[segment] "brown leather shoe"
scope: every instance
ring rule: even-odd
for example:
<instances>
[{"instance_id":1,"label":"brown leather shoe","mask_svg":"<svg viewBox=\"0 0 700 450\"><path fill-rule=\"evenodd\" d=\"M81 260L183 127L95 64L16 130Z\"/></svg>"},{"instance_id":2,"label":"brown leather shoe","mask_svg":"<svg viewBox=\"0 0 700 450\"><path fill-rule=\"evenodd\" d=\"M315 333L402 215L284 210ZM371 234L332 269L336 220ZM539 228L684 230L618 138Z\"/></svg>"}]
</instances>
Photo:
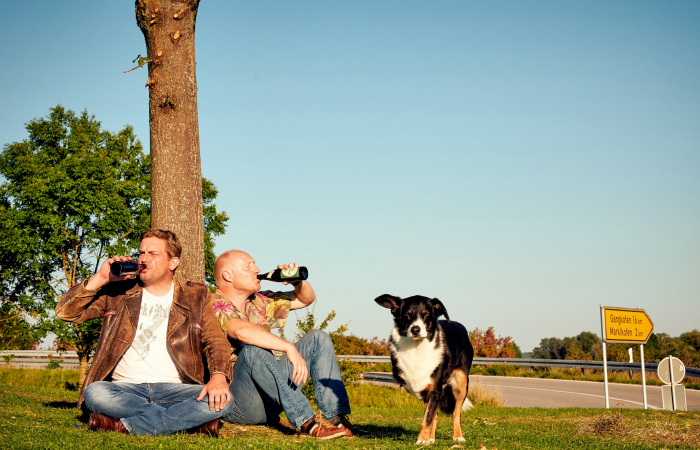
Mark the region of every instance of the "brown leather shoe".
<instances>
[{"instance_id":1,"label":"brown leather shoe","mask_svg":"<svg viewBox=\"0 0 700 450\"><path fill-rule=\"evenodd\" d=\"M128 430L124 426L120 419L112 418L95 412L91 412L89 421L88 425L88 429L92 431L114 431L125 434L129 434Z\"/></svg>"},{"instance_id":2,"label":"brown leather shoe","mask_svg":"<svg viewBox=\"0 0 700 450\"><path fill-rule=\"evenodd\" d=\"M305 423L301 428L301 436L307 436L314 437L321 440L327 440L346 436L346 430L342 428L337 427L324 419L320 411L318 411L315 416Z\"/></svg>"},{"instance_id":3,"label":"brown leather shoe","mask_svg":"<svg viewBox=\"0 0 700 450\"><path fill-rule=\"evenodd\" d=\"M206 423L197 429L193 429L196 434L197 432L206 436L210 436L212 437L219 438L219 433L221 422L219 419L216 419Z\"/></svg>"},{"instance_id":4,"label":"brown leather shoe","mask_svg":"<svg viewBox=\"0 0 700 450\"><path fill-rule=\"evenodd\" d=\"M335 419L331 421L332 424L342 429L345 429L347 437L369 437L371 432L364 430L358 428L350 422L346 414L338 414Z\"/></svg>"}]
</instances>

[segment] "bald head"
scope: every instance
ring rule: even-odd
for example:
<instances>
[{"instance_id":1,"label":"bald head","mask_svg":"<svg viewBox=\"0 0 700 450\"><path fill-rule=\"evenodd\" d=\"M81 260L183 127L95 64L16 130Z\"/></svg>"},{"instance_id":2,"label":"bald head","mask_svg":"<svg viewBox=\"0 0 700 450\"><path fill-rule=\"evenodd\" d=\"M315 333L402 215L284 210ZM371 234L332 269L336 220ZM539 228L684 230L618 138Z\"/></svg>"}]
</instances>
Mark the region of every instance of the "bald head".
<instances>
[{"instance_id":1,"label":"bald head","mask_svg":"<svg viewBox=\"0 0 700 450\"><path fill-rule=\"evenodd\" d=\"M259 271L253 259L248 253L238 250L229 250L218 257L215 263L214 272L217 288L226 293L234 293L231 291L239 291L248 295L259 290L259 282L256 277Z\"/></svg>"},{"instance_id":2,"label":"bald head","mask_svg":"<svg viewBox=\"0 0 700 450\"><path fill-rule=\"evenodd\" d=\"M217 286L219 286L221 281L223 281L223 271L231 271L236 264L246 257L250 258L250 255L243 251L232 249L221 254L216 260L214 268L214 273Z\"/></svg>"}]
</instances>

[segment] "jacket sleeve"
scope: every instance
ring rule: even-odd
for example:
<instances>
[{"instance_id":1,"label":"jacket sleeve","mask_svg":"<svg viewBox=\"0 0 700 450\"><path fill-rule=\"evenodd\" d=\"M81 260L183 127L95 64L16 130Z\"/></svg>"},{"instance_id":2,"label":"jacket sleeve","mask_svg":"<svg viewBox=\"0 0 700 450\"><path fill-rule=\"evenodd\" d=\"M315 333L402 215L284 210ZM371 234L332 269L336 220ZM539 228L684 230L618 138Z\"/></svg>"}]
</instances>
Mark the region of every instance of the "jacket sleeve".
<instances>
[{"instance_id":1,"label":"jacket sleeve","mask_svg":"<svg viewBox=\"0 0 700 450\"><path fill-rule=\"evenodd\" d=\"M93 291L85 288L88 282L89 278L72 287L61 299L55 308L56 316L65 321L79 324L91 319L103 317L105 308L106 298L102 291Z\"/></svg>"},{"instance_id":2,"label":"jacket sleeve","mask_svg":"<svg viewBox=\"0 0 700 450\"><path fill-rule=\"evenodd\" d=\"M209 296L210 292L202 303L202 322L203 320L202 340L204 351L209 368L210 374L220 373L224 375L230 383L231 379L231 349L226 334L223 332L219 323L215 316Z\"/></svg>"}]
</instances>

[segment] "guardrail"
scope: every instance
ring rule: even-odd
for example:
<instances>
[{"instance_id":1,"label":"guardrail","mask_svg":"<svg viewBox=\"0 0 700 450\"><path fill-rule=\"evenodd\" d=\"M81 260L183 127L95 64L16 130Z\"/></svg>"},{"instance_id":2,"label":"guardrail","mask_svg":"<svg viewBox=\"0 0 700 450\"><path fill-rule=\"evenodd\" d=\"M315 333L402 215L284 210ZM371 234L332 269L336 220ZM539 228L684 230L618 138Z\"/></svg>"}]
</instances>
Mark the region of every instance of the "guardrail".
<instances>
[{"instance_id":1,"label":"guardrail","mask_svg":"<svg viewBox=\"0 0 700 450\"><path fill-rule=\"evenodd\" d=\"M5 350L0 352L0 357L6 356L13 355L18 358L20 357L31 358L48 358L49 355L55 359L60 358L62 359L67 358L78 358L77 352L73 351L68 351L60 352L56 351L36 350Z\"/></svg>"},{"instance_id":2,"label":"guardrail","mask_svg":"<svg viewBox=\"0 0 700 450\"><path fill-rule=\"evenodd\" d=\"M507 365L531 367L549 367L591 369L603 370L603 361L567 360L508 358L493 358L475 357L472 365ZM15 355L12 364L26 366L37 365L44 366L49 362L45 359L49 356L58 361L64 366L71 365L77 365L77 353L73 351L60 352L36 350L8 350L0 352L0 356ZM390 356L346 355L337 355L337 359L358 362L381 363L391 363ZM625 371L641 371L641 363L617 362L608 361L608 370ZM700 378L700 369L686 367L686 376L696 377ZM656 372L658 368L658 363L645 363L645 372ZM6 364L0 359L0 367Z\"/></svg>"},{"instance_id":3,"label":"guardrail","mask_svg":"<svg viewBox=\"0 0 700 450\"><path fill-rule=\"evenodd\" d=\"M594 369L603 370L603 361L567 360L507 358L494 358L474 357L472 365L507 365L533 367L552 367L567 368ZM338 359L357 362L390 363L390 356L343 355L338 355ZM641 363L617 362L608 361L608 370L625 371L641 371ZM696 377L700 377L700 369L686 367L686 376ZM656 372L658 368L658 363L645 363L645 372Z\"/></svg>"}]
</instances>

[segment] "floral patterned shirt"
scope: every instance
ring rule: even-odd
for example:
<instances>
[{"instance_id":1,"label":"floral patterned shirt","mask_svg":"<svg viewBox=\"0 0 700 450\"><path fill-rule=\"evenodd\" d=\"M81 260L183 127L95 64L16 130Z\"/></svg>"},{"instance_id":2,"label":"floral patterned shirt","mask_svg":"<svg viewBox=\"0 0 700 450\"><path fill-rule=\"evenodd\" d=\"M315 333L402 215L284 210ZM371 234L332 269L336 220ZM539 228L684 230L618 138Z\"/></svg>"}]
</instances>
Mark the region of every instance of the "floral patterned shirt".
<instances>
[{"instance_id":1,"label":"floral patterned shirt","mask_svg":"<svg viewBox=\"0 0 700 450\"><path fill-rule=\"evenodd\" d=\"M292 292L259 291L249 297L245 306L245 311L239 310L218 288L215 293L210 296L210 304L223 331L227 335L227 325L230 320L235 318L242 319L261 326L268 331L274 328L284 328L291 308ZM244 344L231 339L235 355L237 355Z\"/></svg>"}]
</instances>

